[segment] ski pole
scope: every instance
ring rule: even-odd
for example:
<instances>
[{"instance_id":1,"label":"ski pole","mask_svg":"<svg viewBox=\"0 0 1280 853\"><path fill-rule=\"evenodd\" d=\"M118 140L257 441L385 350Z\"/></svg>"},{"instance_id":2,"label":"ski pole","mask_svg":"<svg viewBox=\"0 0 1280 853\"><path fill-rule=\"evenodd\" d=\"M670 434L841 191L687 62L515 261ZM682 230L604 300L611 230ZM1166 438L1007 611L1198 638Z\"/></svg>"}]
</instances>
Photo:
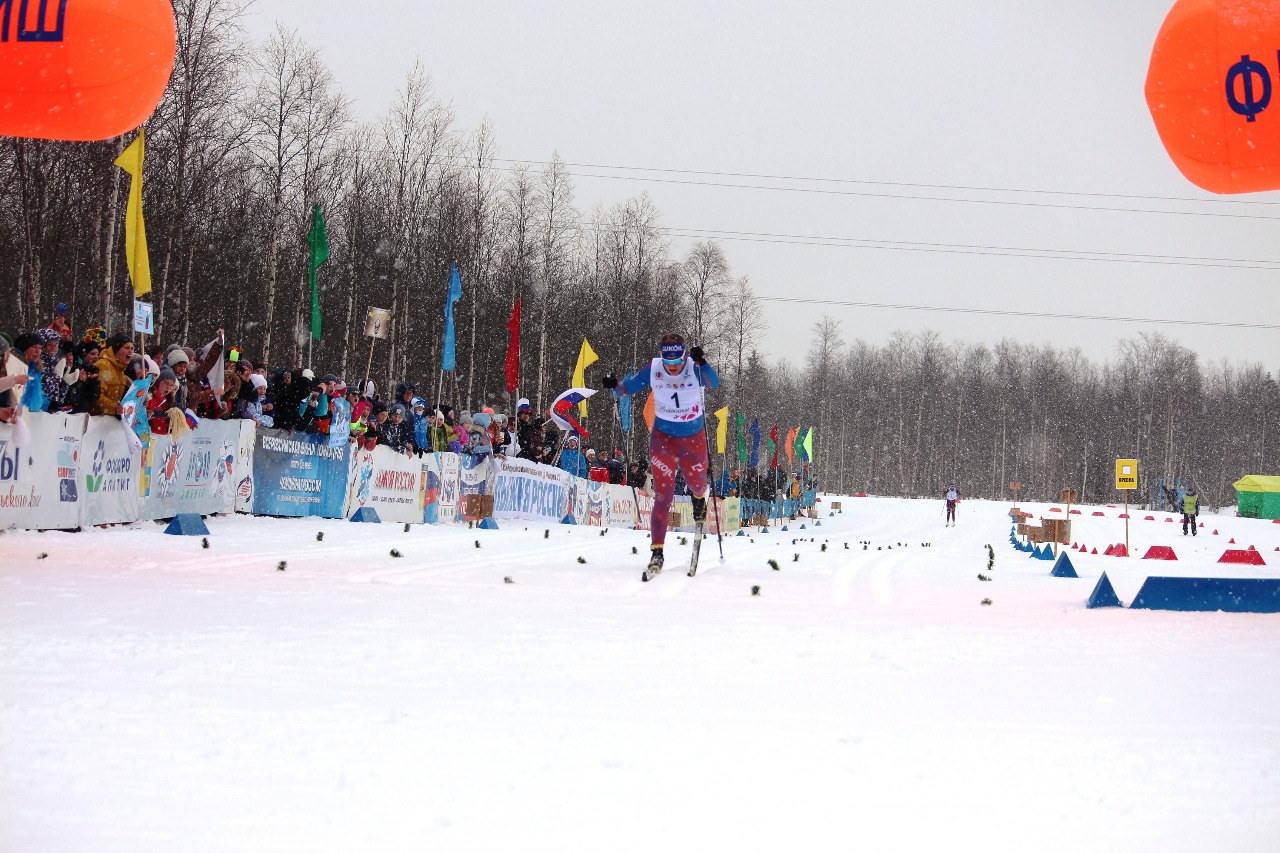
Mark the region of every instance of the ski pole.
<instances>
[{"instance_id":1,"label":"ski pole","mask_svg":"<svg viewBox=\"0 0 1280 853\"><path fill-rule=\"evenodd\" d=\"M724 562L723 541L718 505L714 503L718 498L715 486L713 464L706 418L706 396L700 368L695 363L695 371L698 381L700 393L700 400L704 422L704 441L707 453L708 479L711 493L710 497L713 502L712 508L716 515L716 529L720 560Z\"/></svg>"},{"instance_id":2,"label":"ski pole","mask_svg":"<svg viewBox=\"0 0 1280 853\"><path fill-rule=\"evenodd\" d=\"M630 480L629 471L624 469L624 483L630 486L633 496L633 504L635 508L636 518L636 529L639 529L640 517L638 495L635 486L630 484ZM610 391L614 403L616 420L621 425L620 399L618 395ZM627 465L630 465L631 461L628 457Z\"/></svg>"}]
</instances>

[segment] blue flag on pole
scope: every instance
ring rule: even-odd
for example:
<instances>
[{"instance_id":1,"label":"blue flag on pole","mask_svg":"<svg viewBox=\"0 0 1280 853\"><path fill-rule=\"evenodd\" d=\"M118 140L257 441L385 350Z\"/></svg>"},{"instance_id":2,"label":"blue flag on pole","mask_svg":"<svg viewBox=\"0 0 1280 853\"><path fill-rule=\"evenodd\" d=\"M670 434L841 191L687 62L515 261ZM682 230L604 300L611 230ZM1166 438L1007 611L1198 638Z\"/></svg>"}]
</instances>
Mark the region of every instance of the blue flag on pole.
<instances>
[{"instance_id":1,"label":"blue flag on pole","mask_svg":"<svg viewBox=\"0 0 1280 853\"><path fill-rule=\"evenodd\" d=\"M761 433L758 418L751 423L749 431L752 436L752 444L750 456L750 467L754 468L758 466L759 460L759 448L761 441Z\"/></svg>"},{"instance_id":2,"label":"blue flag on pole","mask_svg":"<svg viewBox=\"0 0 1280 853\"><path fill-rule=\"evenodd\" d=\"M808 453L804 445L804 441L811 428L804 427L799 429L796 440L795 447L798 457L801 461L806 462L810 461Z\"/></svg>"},{"instance_id":3,"label":"blue flag on pole","mask_svg":"<svg viewBox=\"0 0 1280 853\"><path fill-rule=\"evenodd\" d=\"M455 336L453 310L454 303L462 297L462 288L459 274L455 264L452 264L448 294L444 311L445 325L445 337L441 363L443 371L452 372L456 367Z\"/></svg>"}]
</instances>

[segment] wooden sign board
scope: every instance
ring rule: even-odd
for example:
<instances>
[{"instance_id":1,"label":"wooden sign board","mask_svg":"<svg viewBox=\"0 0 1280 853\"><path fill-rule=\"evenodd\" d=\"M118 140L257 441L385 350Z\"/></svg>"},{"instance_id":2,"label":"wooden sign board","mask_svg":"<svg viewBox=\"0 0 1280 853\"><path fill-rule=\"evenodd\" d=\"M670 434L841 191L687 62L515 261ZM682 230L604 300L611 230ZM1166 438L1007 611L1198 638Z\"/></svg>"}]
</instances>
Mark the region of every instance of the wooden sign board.
<instances>
[{"instance_id":1,"label":"wooden sign board","mask_svg":"<svg viewBox=\"0 0 1280 853\"><path fill-rule=\"evenodd\" d=\"M1066 519L1056 520L1046 519L1042 521L1042 527L1044 534L1042 541L1060 543L1066 543L1070 541L1071 531L1071 521Z\"/></svg>"}]
</instances>

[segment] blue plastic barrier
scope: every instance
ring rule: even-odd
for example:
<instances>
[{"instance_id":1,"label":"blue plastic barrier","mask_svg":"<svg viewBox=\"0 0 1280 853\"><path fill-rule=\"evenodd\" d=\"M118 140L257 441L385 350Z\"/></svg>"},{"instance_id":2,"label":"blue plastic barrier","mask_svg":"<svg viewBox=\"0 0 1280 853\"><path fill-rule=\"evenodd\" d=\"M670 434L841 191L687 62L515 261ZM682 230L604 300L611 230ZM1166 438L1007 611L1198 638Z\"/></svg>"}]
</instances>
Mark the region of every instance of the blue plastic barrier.
<instances>
[{"instance_id":1,"label":"blue plastic barrier","mask_svg":"<svg viewBox=\"0 0 1280 853\"><path fill-rule=\"evenodd\" d=\"M1059 555L1051 571L1051 575L1056 577L1075 578L1079 577L1065 549Z\"/></svg>"},{"instance_id":2,"label":"blue plastic barrier","mask_svg":"<svg viewBox=\"0 0 1280 853\"><path fill-rule=\"evenodd\" d=\"M174 535L183 535L187 536L208 535L209 531L202 517L196 513L181 513L174 516L163 533Z\"/></svg>"},{"instance_id":3,"label":"blue plastic barrier","mask_svg":"<svg viewBox=\"0 0 1280 853\"><path fill-rule=\"evenodd\" d=\"M1280 613L1280 578L1206 578L1184 577L1148 577L1130 606L1135 609L1150 609L1184 611L1216 611L1262 613Z\"/></svg>"},{"instance_id":4,"label":"blue plastic barrier","mask_svg":"<svg viewBox=\"0 0 1280 853\"><path fill-rule=\"evenodd\" d=\"M382 523L376 510L372 507L360 507L352 516L350 522L375 523Z\"/></svg>"},{"instance_id":5,"label":"blue plastic barrier","mask_svg":"<svg viewBox=\"0 0 1280 853\"><path fill-rule=\"evenodd\" d=\"M1123 607L1122 603L1117 596L1109 579L1104 571L1089 598L1086 606L1090 608L1113 607Z\"/></svg>"}]
</instances>

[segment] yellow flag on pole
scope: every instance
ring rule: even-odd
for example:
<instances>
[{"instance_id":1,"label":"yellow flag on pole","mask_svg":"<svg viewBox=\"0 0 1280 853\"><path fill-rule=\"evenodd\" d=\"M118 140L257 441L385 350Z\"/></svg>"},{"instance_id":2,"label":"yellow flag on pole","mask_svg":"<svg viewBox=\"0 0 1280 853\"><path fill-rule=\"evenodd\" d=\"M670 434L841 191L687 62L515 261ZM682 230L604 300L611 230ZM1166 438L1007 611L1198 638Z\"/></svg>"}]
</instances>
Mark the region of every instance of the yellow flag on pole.
<instances>
[{"instance_id":1,"label":"yellow flag on pole","mask_svg":"<svg viewBox=\"0 0 1280 853\"><path fill-rule=\"evenodd\" d=\"M725 406L713 413L719 421L716 429L717 453L724 454L726 448L729 407Z\"/></svg>"},{"instance_id":2,"label":"yellow flag on pole","mask_svg":"<svg viewBox=\"0 0 1280 853\"><path fill-rule=\"evenodd\" d=\"M585 369L598 360L598 357L585 337L583 342L573 374L571 382L571 387L586 387L585 374ZM580 415L587 416L587 404L584 400L578 404Z\"/></svg>"},{"instance_id":3,"label":"yellow flag on pole","mask_svg":"<svg viewBox=\"0 0 1280 853\"><path fill-rule=\"evenodd\" d=\"M132 176L126 208L125 229L125 246L127 266L136 298L152 291L142 204L143 167L144 155L144 132L140 129L137 137L119 156L113 163Z\"/></svg>"}]
</instances>

